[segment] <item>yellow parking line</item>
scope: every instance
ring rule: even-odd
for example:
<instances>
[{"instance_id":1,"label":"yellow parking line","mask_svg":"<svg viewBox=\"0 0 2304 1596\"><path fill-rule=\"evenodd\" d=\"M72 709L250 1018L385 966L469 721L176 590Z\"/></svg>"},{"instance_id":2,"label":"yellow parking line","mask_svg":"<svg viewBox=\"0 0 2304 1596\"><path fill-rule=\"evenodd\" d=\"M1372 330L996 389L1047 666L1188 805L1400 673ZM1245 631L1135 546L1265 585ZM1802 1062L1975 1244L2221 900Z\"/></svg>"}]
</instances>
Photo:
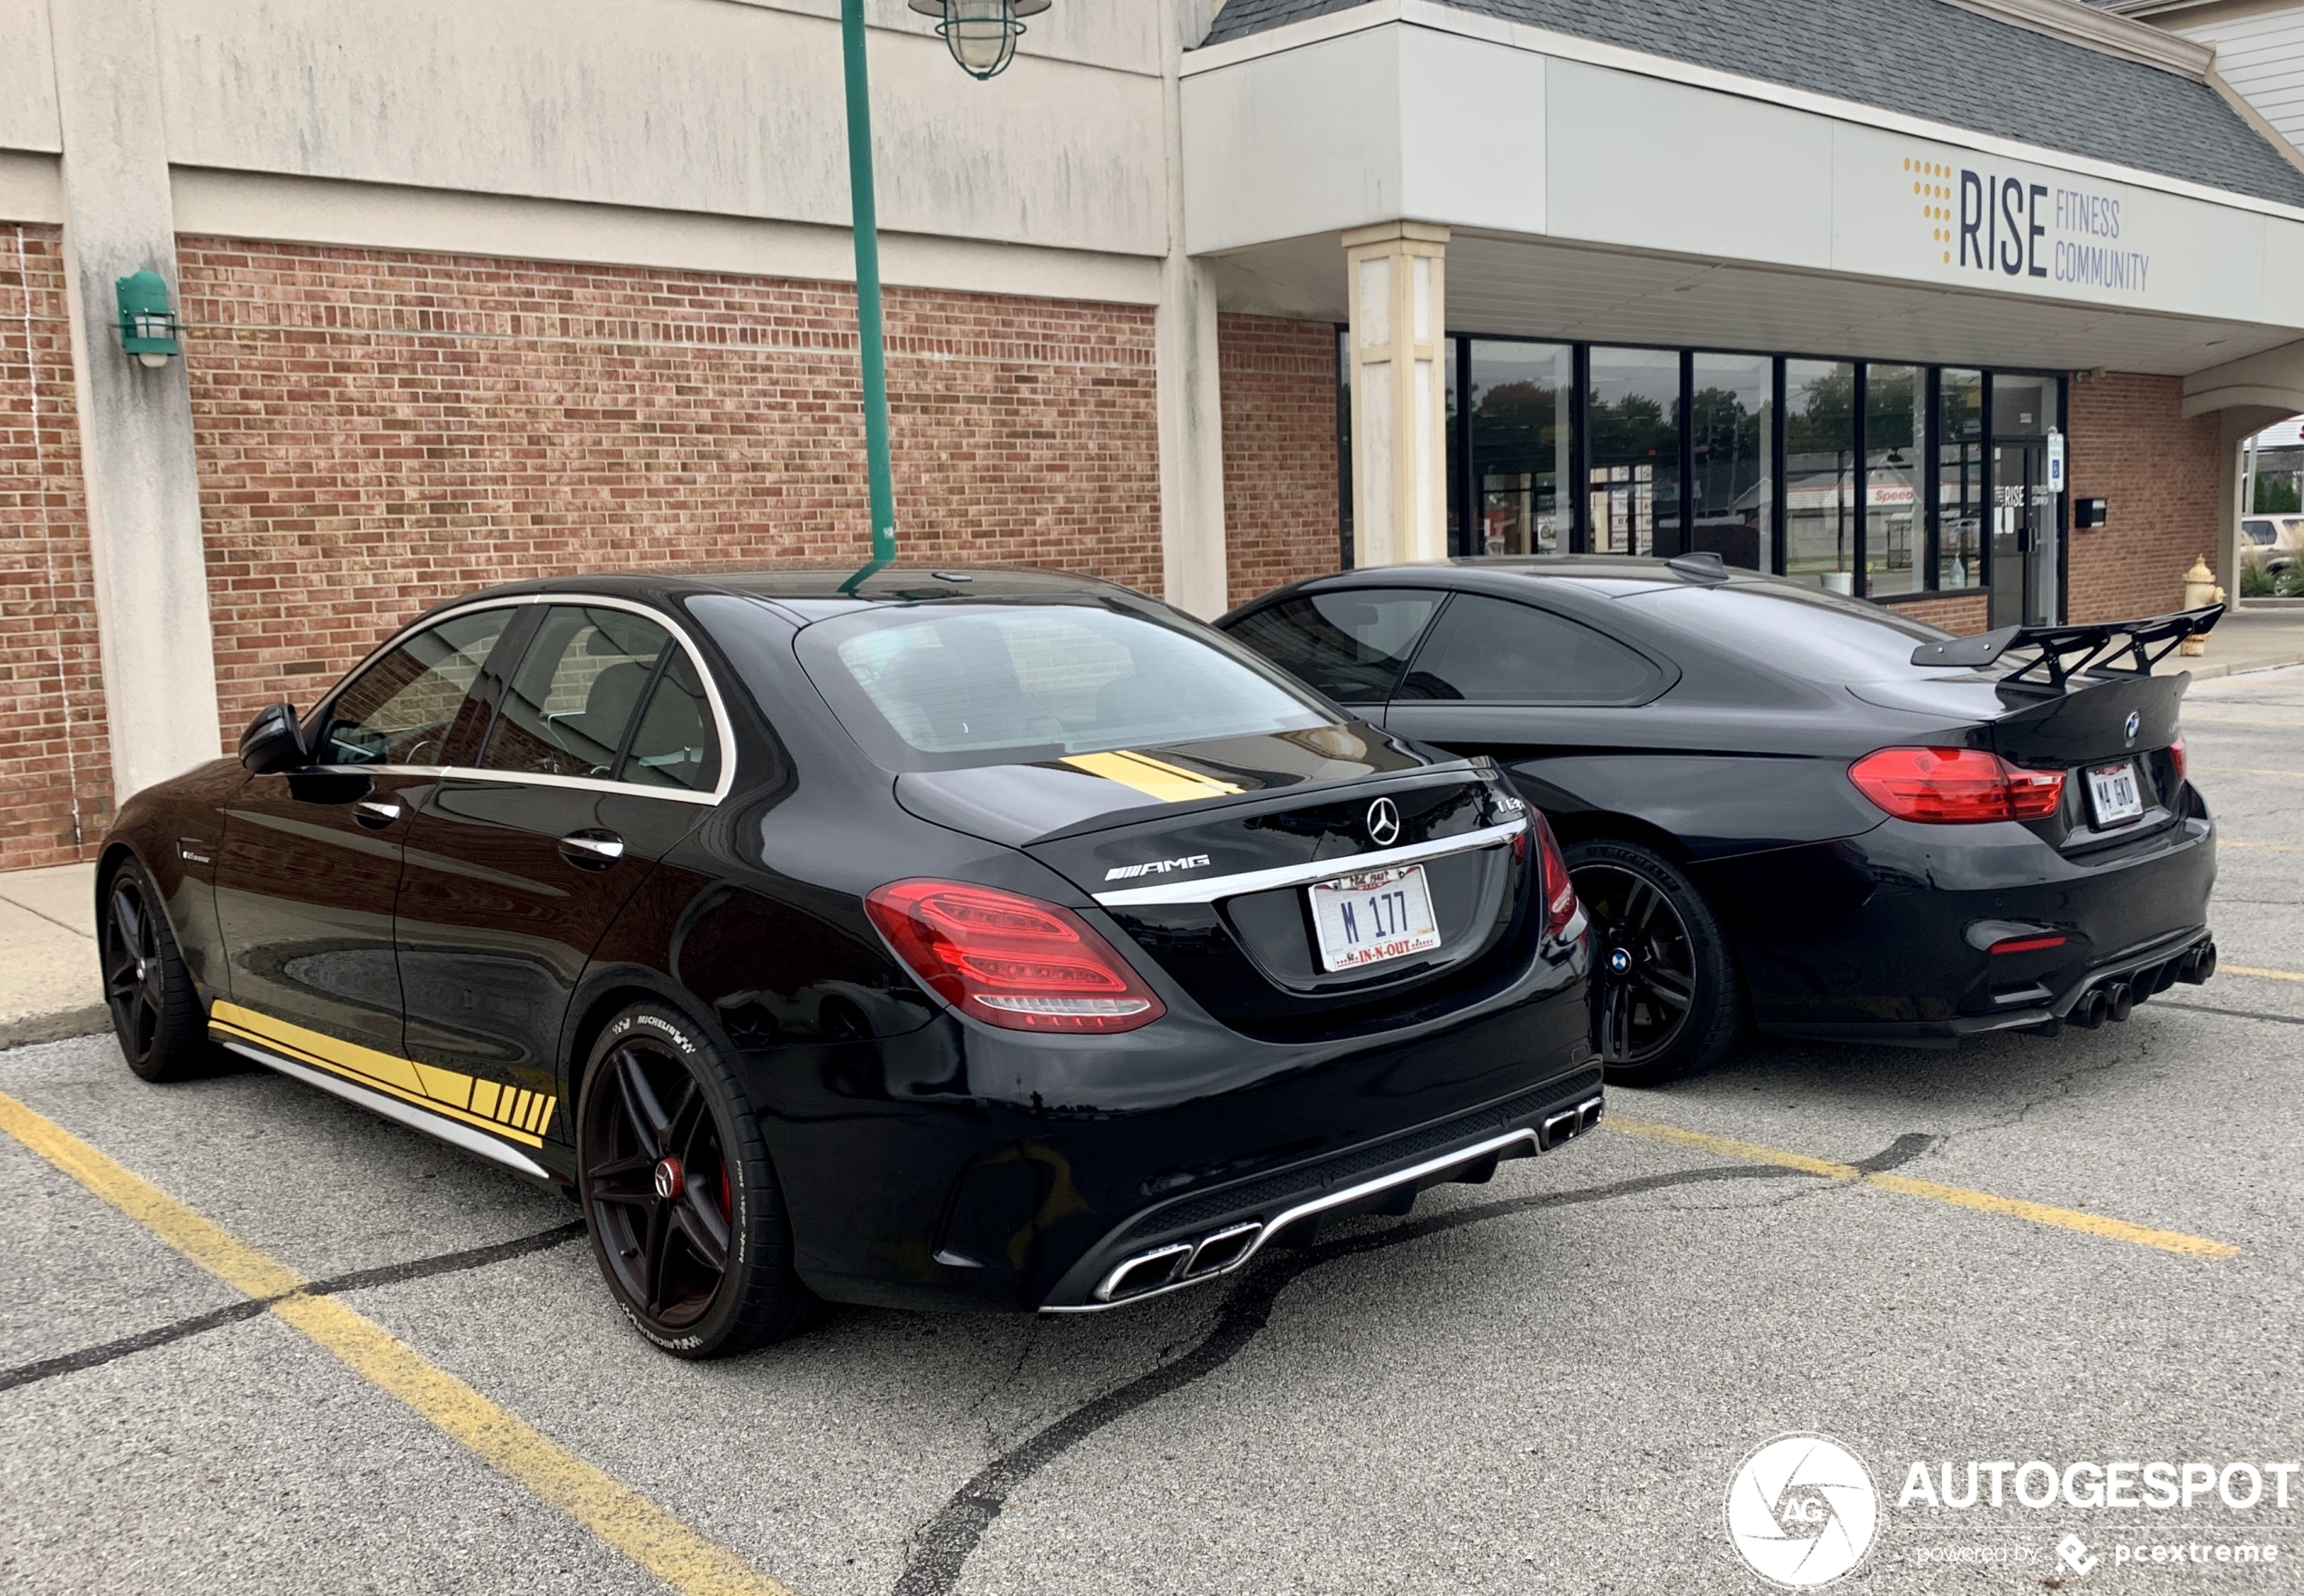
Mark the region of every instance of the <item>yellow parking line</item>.
<instances>
[{"instance_id":1,"label":"yellow parking line","mask_svg":"<svg viewBox=\"0 0 2304 1596\"><path fill-rule=\"evenodd\" d=\"M2300 982L2304 982L2304 973L2260 968L2238 966L2219 962L2218 974L2234 974L2261 978Z\"/></svg>"},{"instance_id":2,"label":"yellow parking line","mask_svg":"<svg viewBox=\"0 0 2304 1596\"><path fill-rule=\"evenodd\" d=\"M254 1299L367 1380L396 1397L503 1474L572 1518L674 1590L696 1596L794 1596L791 1591L640 1494L546 1436L363 1316L333 1299L303 1295L304 1279L5 1093L0 1093L0 1128L213 1275Z\"/></svg>"},{"instance_id":3,"label":"yellow parking line","mask_svg":"<svg viewBox=\"0 0 2304 1596\"><path fill-rule=\"evenodd\" d=\"M2006 1217L2094 1234L2183 1255L2219 1260L2237 1257L2242 1250L2231 1244L2092 1214L1909 1177L1889 1172L1868 1172L1853 1165L1708 1134L1659 1123L1626 1118L1611 1112L1601 1123L1618 1132L1742 1161L1772 1165L1853 1184L1860 1184Z\"/></svg>"},{"instance_id":4,"label":"yellow parking line","mask_svg":"<svg viewBox=\"0 0 2304 1596\"><path fill-rule=\"evenodd\" d=\"M2304 845L2278 844L2258 842L2237 841L2219 837L2218 843L2219 848L2232 848L2249 850L2304 852Z\"/></svg>"}]
</instances>

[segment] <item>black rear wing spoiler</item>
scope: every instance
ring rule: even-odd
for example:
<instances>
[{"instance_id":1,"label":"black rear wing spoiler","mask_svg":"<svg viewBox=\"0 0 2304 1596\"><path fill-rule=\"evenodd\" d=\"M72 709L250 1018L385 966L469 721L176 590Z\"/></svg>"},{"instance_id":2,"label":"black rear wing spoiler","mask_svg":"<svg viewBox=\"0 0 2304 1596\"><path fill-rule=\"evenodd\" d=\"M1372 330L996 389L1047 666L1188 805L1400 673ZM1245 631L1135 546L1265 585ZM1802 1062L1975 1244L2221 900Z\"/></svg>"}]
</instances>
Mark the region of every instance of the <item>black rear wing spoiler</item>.
<instances>
[{"instance_id":1,"label":"black rear wing spoiler","mask_svg":"<svg viewBox=\"0 0 2304 1596\"><path fill-rule=\"evenodd\" d=\"M2008 627L1981 634L1919 645L1910 657L1913 666L1980 668L1996 664L2010 654L2031 653L2004 681L2061 689L2069 676L2092 671L2145 676L2186 638L2209 632L2225 612L2226 606L2218 604L2145 619L2058 627Z\"/></svg>"}]
</instances>

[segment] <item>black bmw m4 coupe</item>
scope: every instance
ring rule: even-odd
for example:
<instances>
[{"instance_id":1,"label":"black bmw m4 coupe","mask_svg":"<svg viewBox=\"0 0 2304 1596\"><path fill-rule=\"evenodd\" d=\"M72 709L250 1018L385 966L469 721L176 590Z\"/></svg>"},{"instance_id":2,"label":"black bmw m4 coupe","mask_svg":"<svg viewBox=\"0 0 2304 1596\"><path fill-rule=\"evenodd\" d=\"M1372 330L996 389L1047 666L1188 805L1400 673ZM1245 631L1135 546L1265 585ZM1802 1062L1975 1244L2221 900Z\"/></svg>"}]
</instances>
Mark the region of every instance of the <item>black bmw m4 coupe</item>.
<instances>
[{"instance_id":1,"label":"black bmw m4 coupe","mask_svg":"<svg viewBox=\"0 0 2304 1596\"><path fill-rule=\"evenodd\" d=\"M1978 1032L2097 1027L2178 980L2206 981L2216 965L2206 921L2215 863L2211 815L2187 777L2177 717L2189 676L2151 675L2155 661L2221 615L2218 608L2120 624L2001 630L1965 639L1866 603L1697 555L1678 558L1535 557L1357 570L1277 589L1216 623L1353 714L1421 744L1495 762L1557 828L1593 930L1598 1039L1610 1081L1650 1085L1723 1058L1749 1024L1775 1036L1945 1046Z\"/></svg>"},{"instance_id":2,"label":"black bmw m4 coupe","mask_svg":"<svg viewBox=\"0 0 2304 1596\"><path fill-rule=\"evenodd\" d=\"M1344 1213L1405 1212L1419 1191L1555 1147L1596 1124L1603 1104L1588 1013L1586 924L1552 834L1489 763L1419 749L1334 708L1211 629L1122 588L1046 573L885 571L844 583L839 573L558 579L486 591L420 617L301 715L286 705L259 714L239 751L127 802L102 850L96 911L110 1005L129 1065L153 1081L200 1070L215 1044L575 1194L612 1294L649 1341L688 1358L726 1354L787 1334L818 1299L910 1308L1091 1311L1215 1279Z\"/></svg>"}]
</instances>

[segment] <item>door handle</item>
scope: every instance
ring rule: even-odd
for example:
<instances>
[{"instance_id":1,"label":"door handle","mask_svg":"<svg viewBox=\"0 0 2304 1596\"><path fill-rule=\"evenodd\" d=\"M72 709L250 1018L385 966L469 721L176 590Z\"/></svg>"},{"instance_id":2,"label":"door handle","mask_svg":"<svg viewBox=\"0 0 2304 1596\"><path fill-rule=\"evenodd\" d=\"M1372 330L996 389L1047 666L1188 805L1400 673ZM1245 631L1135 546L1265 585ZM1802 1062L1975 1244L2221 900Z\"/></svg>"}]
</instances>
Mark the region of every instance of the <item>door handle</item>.
<instances>
[{"instance_id":1,"label":"door handle","mask_svg":"<svg viewBox=\"0 0 2304 1596\"><path fill-rule=\"evenodd\" d=\"M398 803L380 800L360 800L354 804L354 817L356 822L370 830L383 830L400 819L405 812Z\"/></svg>"},{"instance_id":2,"label":"door handle","mask_svg":"<svg viewBox=\"0 0 2304 1596\"><path fill-rule=\"evenodd\" d=\"M586 831L570 834L560 841L560 852L568 861L581 868L597 871L609 869L623 856L627 846L621 837L608 831Z\"/></svg>"}]
</instances>

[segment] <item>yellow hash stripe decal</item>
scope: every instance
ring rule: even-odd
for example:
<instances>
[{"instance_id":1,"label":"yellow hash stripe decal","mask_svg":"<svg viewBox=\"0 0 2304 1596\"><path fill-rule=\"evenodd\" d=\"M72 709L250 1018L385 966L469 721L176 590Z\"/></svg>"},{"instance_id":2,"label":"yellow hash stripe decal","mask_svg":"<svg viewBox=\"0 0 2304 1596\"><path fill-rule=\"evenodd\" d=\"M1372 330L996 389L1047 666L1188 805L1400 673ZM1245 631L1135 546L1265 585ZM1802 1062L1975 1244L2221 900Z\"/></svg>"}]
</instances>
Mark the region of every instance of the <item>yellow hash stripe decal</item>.
<instances>
[{"instance_id":1,"label":"yellow hash stripe decal","mask_svg":"<svg viewBox=\"0 0 2304 1596\"><path fill-rule=\"evenodd\" d=\"M1167 803L1178 803L1242 793L1242 787L1128 750L1066 757L1062 763L1089 774L1109 779Z\"/></svg>"},{"instance_id":2,"label":"yellow hash stripe decal","mask_svg":"<svg viewBox=\"0 0 2304 1596\"><path fill-rule=\"evenodd\" d=\"M210 1272L252 1298L366 1379L397 1398L500 1472L572 1518L683 1596L794 1596L789 1591L652 1502L556 1443L357 1312L332 1299L302 1295L305 1280L12 1097L0 1092L0 1129Z\"/></svg>"},{"instance_id":3,"label":"yellow hash stripe decal","mask_svg":"<svg viewBox=\"0 0 2304 1596\"><path fill-rule=\"evenodd\" d=\"M2233 974L2249 977L2304 983L2304 972L2293 972L2276 969L2219 963L2218 969L2219 974Z\"/></svg>"},{"instance_id":4,"label":"yellow hash stripe decal","mask_svg":"<svg viewBox=\"0 0 2304 1596\"><path fill-rule=\"evenodd\" d=\"M1690 1131L1663 1124L1625 1118L1611 1113L1601 1123L1615 1131L1742 1161L1772 1165L1854 1184L1860 1184L2035 1223L2081 1231L2182 1255L2218 1260L2238 1257L2242 1250L2234 1245L2105 1217L1909 1177L1890 1172L1867 1172L1853 1165Z\"/></svg>"},{"instance_id":5,"label":"yellow hash stripe decal","mask_svg":"<svg viewBox=\"0 0 2304 1596\"><path fill-rule=\"evenodd\" d=\"M528 1145L542 1146L542 1137L506 1125L513 1089L502 1088L503 1116L496 1115L500 1089L496 1084L405 1059L325 1035L220 999L211 1008L210 1029L275 1050L293 1061L327 1071L376 1091L395 1096L446 1118L475 1125Z\"/></svg>"}]
</instances>

